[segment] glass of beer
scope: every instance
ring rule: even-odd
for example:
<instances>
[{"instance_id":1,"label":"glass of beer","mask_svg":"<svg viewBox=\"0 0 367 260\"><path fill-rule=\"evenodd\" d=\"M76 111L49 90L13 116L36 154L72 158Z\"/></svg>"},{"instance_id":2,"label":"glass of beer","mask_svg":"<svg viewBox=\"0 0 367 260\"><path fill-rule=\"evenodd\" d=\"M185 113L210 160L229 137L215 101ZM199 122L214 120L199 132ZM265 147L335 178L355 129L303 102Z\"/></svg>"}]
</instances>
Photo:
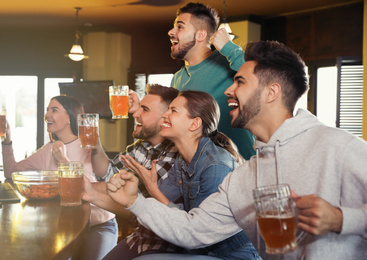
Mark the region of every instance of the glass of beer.
<instances>
[{"instance_id":1,"label":"glass of beer","mask_svg":"<svg viewBox=\"0 0 367 260\"><path fill-rule=\"evenodd\" d=\"M297 231L297 226L295 212L295 204L292 198L289 185L285 184L281 184L277 185L259 187L253 190L253 195L257 218L258 223L261 235L265 241L266 247L266 253L271 254L282 254L296 249L301 236L297 237L296 233Z\"/></svg>"},{"instance_id":2,"label":"glass of beer","mask_svg":"<svg viewBox=\"0 0 367 260\"><path fill-rule=\"evenodd\" d=\"M129 102L129 87L125 85L118 85L116 86L111 86L109 87L110 107L112 114L112 119L117 119L128 118Z\"/></svg>"},{"instance_id":3,"label":"glass of beer","mask_svg":"<svg viewBox=\"0 0 367 260\"><path fill-rule=\"evenodd\" d=\"M59 184L60 206L77 206L82 204L82 199L81 201L82 196L83 186L83 162L59 162L58 165Z\"/></svg>"},{"instance_id":4,"label":"glass of beer","mask_svg":"<svg viewBox=\"0 0 367 260\"><path fill-rule=\"evenodd\" d=\"M4 109L2 109L0 113L0 137L1 141L5 141L4 140L6 136L6 110Z\"/></svg>"},{"instance_id":5,"label":"glass of beer","mask_svg":"<svg viewBox=\"0 0 367 260\"><path fill-rule=\"evenodd\" d=\"M81 142L81 147L84 148L89 149L93 149L97 147L97 144L99 136L99 115L94 113L87 113L85 114L78 114L78 119L77 117L78 125L78 132L79 138Z\"/></svg>"}]
</instances>

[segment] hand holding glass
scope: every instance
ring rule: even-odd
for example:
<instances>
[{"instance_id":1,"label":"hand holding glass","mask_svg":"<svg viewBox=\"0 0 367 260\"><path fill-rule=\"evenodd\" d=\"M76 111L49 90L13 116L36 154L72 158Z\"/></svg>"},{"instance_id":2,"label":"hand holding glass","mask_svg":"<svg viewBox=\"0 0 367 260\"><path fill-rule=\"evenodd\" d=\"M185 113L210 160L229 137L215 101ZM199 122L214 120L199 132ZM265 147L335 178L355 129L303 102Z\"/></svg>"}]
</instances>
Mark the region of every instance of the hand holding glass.
<instances>
[{"instance_id":1,"label":"hand holding glass","mask_svg":"<svg viewBox=\"0 0 367 260\"><path fill-rule=\"evenodd\" d=\"M79 138L81 142L81 147L84 148L89 149L93 149L97 147L99 128L99 115L97 114L78 114L78 119L77 117L78 125L78 132Z\"/></svg>"},{"instance_id":2,"label":"hand holding glass","mask_svg":"<svg viewBox=\"0 0 367 260\"><path fill-rule=\"evenodd\" d=\"M3 109L0 113L0 137L1 141L4 141L6 137L6 111Z\"/></svg>"},{"instance_id":3,"label":"hand holding glass","mask_svg":"<svg viewBox=\"0 0 367 260\"><path fill-rule=\"evenodd\" d=\"M112 114L112 119L117 119L128 118L129 102L129 87L125 85L124 86L120 85L116 86L111 86L109 87L110 107Z\"/></svg>"},{"instance_id":4,"label":"hand holding glass","mask_svg":"<svg viewBox=\"0 0 367 260\"><path fill-rule=\"evenodd\" d=\"M295 214L295 204L291 197L289 185L285 184L278 184L280 185L266 186L257 188L253 190L253 195L260 232L266 244L266 253L271 254L279 254L291 251L297 249L298 243L303 237L304 233L302 232L298 237L296 236L297 226Z\"/></svg>"}]
</instances>

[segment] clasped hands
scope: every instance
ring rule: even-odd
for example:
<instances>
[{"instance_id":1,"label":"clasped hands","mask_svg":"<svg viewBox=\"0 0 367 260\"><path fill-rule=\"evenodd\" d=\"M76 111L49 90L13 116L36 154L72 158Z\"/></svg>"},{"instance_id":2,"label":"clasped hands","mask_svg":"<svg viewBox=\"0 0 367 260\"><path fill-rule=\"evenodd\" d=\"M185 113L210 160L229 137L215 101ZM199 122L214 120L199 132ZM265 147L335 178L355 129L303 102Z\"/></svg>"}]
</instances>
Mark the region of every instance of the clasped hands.
<instances>
[{"instance_id":1,"label":"clasped hands","mask_svg":"<svg viewBox=\"0 0 367 260\"><path fill-rule=\"evenodd\" d=\"M137 197L139 180L133 173L123 169L113 177L109 181L107 185L107 191L111 198L118 203L126 207L130 207L135 201ZM152 170L149 170L135 161L131 156L124 155L120 155L120 159L124 162L125 167L137 174L138 174L146 186L147 190L157 188L156 160L152 161Z\"/></svg>"},{"instance_id":2,"label":"clasped hands","mask_svg":"<svg viewBox=\"0 0 367 260\"><path fill-rule=\"evenodd\" d=\"M138 185L139 181L137 177L132 173L125 170L121 170L120 172L115 174L109 181L106 186L108 195L116 202L127 208L131 207L137 198L138 194Z\"/></svg>"}]
</instances>

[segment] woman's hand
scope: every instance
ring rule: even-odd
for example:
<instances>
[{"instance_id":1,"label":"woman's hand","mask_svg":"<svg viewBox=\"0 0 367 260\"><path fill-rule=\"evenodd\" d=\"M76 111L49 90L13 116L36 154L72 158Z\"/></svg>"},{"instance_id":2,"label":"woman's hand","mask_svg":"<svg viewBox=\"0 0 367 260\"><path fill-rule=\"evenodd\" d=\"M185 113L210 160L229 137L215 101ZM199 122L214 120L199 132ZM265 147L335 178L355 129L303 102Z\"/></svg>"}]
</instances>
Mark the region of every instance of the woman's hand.
<instances>
[{"instance_id":1,"label":"woman's hand","mask_svg":"<svg viewBox=\"0 0 367 260\"><path fill-rule=\"evenodd\" d=\"M145 187L150 195L151 196L156 199L162 203L166 205L168 205L169 201L168 199L160 190L157 183L158 177L156 169L156 166L157 160L153 160L151 164L152 168L151 170L146 169L146 168L135 161L131 156L125 155L120 155L120 159L124 162L125 166L125 167L139 175L145 186Z\"/></svg>"},{"instance_id":2,"label":"woman's hand","mask_svg":"<svg viewBox=\"0 0 367 260\"><path fill-rule=\"evenodd\" d=\"M122 160L125 165L126 168L139 175L145 186L150 195L153 196L154 191L158 190L157 179L156 164L156 160L152 160L152 170L149 170L144 167L134 160L131 156L125 155L120 155L120 159Z\"/></svg>"},{"instance_id":3,"label":"woman's hand","mask_svg":"<svg viewBox=\"0 0 367 260\"><path fill-rule=\"evenodd\" d=\"M5 139L3 141L4 144L10 144L11 142L11 132L10 127L8 121L6 121L6 126L5 135Z\"/></svg>"},{"instance_id":4,"label":"woman's hand","mask_svg":"<svg viewBox=\"0 0 367 260\"><path fill-rule=\"evenodd\" d=\"M68 157L67 156L67 150L65 145L61 141L57 141L52 145L51 150L51 152L56 161L61 162L66 162L70 161Z\"/></svg>"}]
</instances>

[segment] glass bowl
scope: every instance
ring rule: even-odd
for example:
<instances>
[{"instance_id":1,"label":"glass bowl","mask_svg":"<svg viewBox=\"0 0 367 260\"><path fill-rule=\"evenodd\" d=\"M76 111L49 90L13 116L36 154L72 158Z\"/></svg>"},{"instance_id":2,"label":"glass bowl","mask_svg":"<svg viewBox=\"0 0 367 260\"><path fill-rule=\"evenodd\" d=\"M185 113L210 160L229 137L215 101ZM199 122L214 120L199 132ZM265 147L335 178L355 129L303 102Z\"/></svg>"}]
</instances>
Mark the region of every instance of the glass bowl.
<instances>
[{"instance_id":1,"label":"glass bowl","mask_svg":"<svg viewBox=\"0 0 367 260\"><path fill-rule=\"evenodd\" d=\"M59 195L58 188L59 184L58 177L58 171L23 171L21 172L13 172L12 178L14 185L22 196L28 199L51 199L56 197Z\"/></svg>"}]
</instances>

